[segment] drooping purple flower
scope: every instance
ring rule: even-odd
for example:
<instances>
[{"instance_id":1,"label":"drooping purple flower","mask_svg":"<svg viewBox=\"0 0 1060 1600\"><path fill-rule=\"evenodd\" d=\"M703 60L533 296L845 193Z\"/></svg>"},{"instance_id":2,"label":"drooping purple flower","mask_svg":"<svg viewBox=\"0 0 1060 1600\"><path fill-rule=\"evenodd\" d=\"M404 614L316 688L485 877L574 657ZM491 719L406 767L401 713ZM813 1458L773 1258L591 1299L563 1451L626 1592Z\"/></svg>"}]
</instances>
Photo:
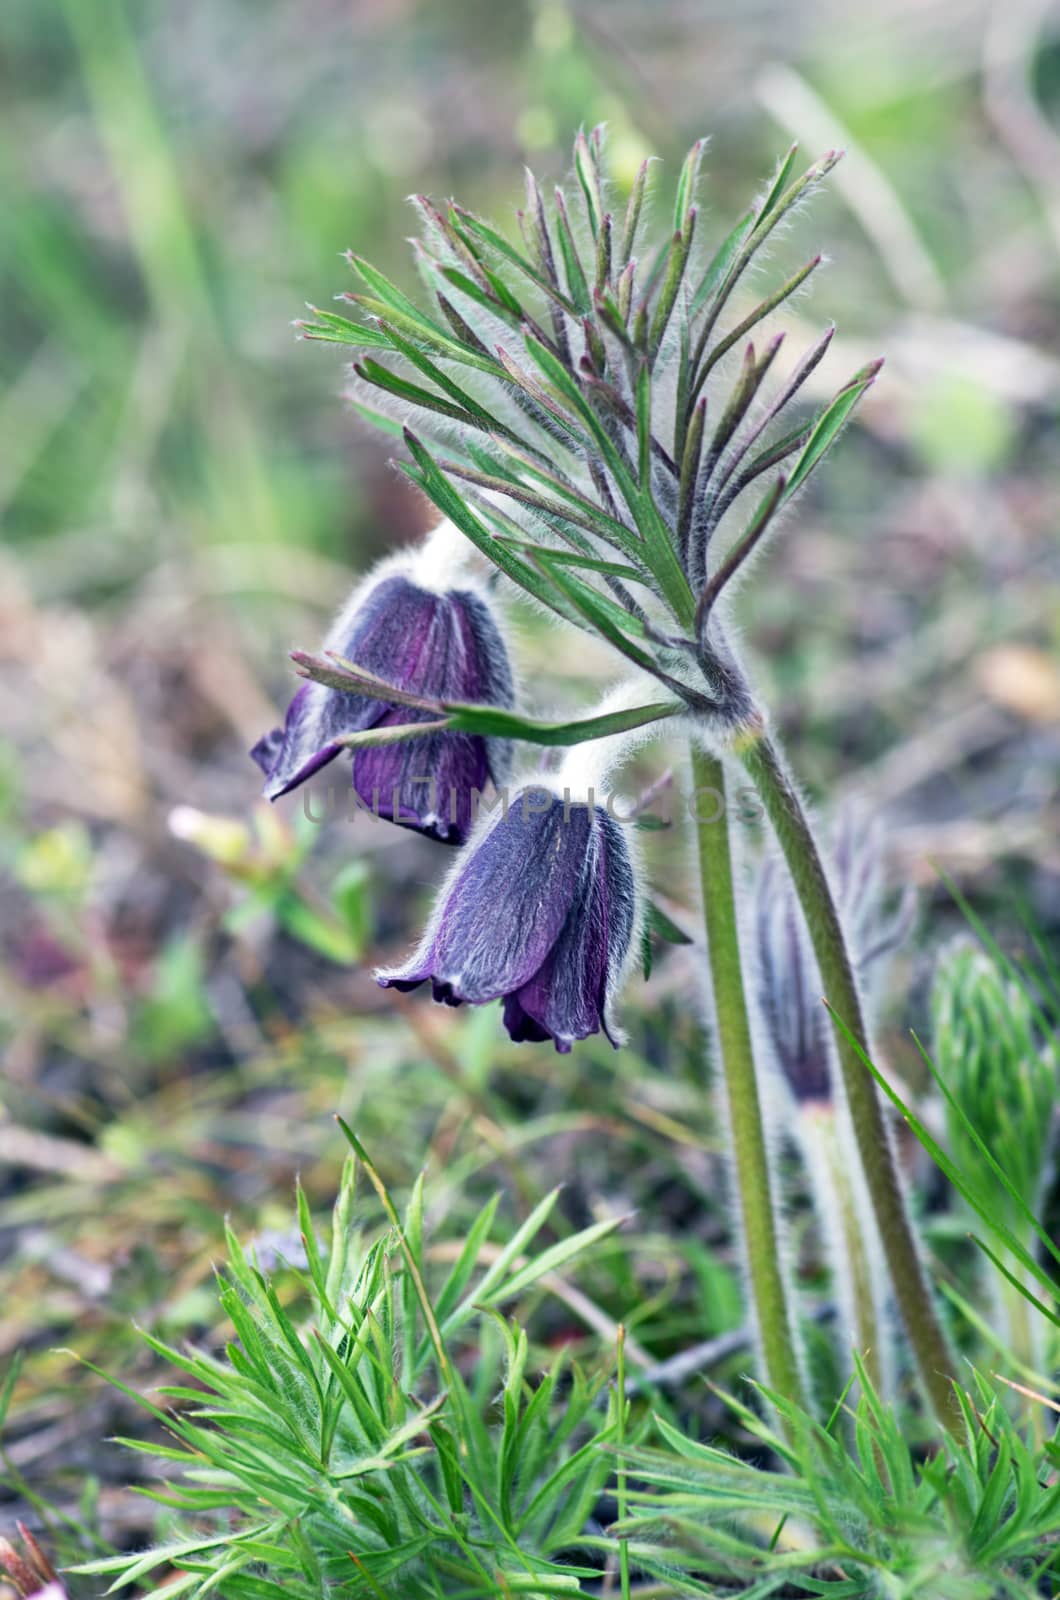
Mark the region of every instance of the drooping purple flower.
<instances>
[{"instance_id":1,"label":"drooping purple flower","mask_svg":"<svg viewBox=\"0 0 1060 1600\"><path fill-rule=\"evenodd\" d=\"M354 594L329 634L324 646L400 689L434 699L511 708L515 700L507 649L486 601L470 587L438 592L417 583L403 571L391 569ZM474 790L483 791L490 781L499 786L507 775L511 750L506 741L459 733L436 732L418 739L353 750L352 782L362 803L384 817L450 843L463 843L471 829ZM274 800L299 785L341 753L340 737L370 729L433 720L430 712L395 705L310 682L298 690L288 707L284 727L272 730L250 752L266 775L265 796Z\"/></svg>"},{"instance_id":2,"label":"drooping purple flower","mask_svg":"<svg viewBox=\"0 0 1060 1600\"><path fill-rule=\"evenodd\" d=\"M553 1041L557 1050L566 1054L573 1041L602 1030L616 1047L623 1040L612 1020L612 1006L634 944L638 899L630 853L621 827L602 807L573 803L542 787L522 789L503 810L483 819L444 887L419 949L404 967L377 973L379 984L408 991L429 979L435 999L453 1005L504 999L504 1023L513 1041Z\"/></svg>"}]
</instances>

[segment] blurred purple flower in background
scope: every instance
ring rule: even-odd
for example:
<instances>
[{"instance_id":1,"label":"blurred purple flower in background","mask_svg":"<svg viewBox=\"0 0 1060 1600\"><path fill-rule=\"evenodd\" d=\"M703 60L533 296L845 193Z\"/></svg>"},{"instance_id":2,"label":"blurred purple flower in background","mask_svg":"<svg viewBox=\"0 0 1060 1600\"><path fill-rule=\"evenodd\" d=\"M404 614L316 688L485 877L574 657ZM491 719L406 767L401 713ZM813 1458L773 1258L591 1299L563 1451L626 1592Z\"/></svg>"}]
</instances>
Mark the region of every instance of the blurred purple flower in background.
<instances>
[{"instance_id":1,"label":"blurred purple flower in background","mask_svg":"<svg viewBox=\"0 0 1060 1600\"><path fill-rule=\"evenodd\" d=\"M392 567L355 592L329 634L324 646L400 689L434 699L511 708L514 702L513 680L506 647L486 601L474 589L431 590ZM510 748L506 741L458 733L436 732L414 740L353 750L352 781L360 800L386 818L450 843L461 844L470 833L474 791L502 782L509 768ZM256 744L250 754L266 775L265 796L273 801L302 783L342 752L341 737L371 729L432 720L431 712L393 705L312 682L299 689L290 703L283 728L274 729Z\"/></svg>"},{"instance_id":2,"label":"blurred purple flower in background","mask_svg":"<svg viewBox=\"0 0 1060 1600\"><path fill-rule=\"evenodd\" d=\"M504 999L504 1023L513 1041L554 1041L557 1050L566 1054L573 1041L602 1030L616 1047L623 1039L612 1021L611 1008L636 940L637 898L635 875L623 830L602 808L563 800L546 788L524 787L505 810L488 819L468 846L443 889L419 949L403 967L377 973L379 984L409 990L430 979L435 999L454 1005Z\"/></svg>"},{"instance_id":3,"label":"blurred purple flower in background","mask_svg":"<svg viewBox=\"0 0 1060 1600\"><path fill-rule=\"evenodd\" d=\"M754 884L753 909L757 964L757 1001L775 1061L799 1104L828 1103L833 1099L832 1034L822 997L822 985L790 875L780 859L768 855L759 863ZM895 909L887 911L882 876L882 843L879 830L862 822L850 809L842 811L832 832L833 891L852 934L852 951L860 984L868 991L881 979L885 960L910 932L915 912L915 894L908 889Z\"/></svg>"}]
</instances>

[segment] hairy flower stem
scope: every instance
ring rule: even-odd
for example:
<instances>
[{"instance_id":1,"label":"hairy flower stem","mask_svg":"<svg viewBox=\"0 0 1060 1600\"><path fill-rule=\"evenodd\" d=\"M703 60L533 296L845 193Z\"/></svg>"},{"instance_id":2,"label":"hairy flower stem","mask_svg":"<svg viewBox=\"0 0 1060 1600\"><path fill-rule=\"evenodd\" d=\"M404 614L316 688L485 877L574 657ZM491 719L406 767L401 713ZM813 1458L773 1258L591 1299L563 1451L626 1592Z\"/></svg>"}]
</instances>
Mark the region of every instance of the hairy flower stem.
<instances>
[{"instance_id":1,"label":"hairy flower stem","mask_svg":"<svg viewBox=\"0 0 1060 1600\"><path fill-rule=\"evenodd\" d=\"M861 1223L855 1191L837 1123L837 1109L833 1104L811 1104L800 1112L808 1164L814 1173L819 1215L835 1235L835 1247L843 1252L839 1270L846 1267L849 1331L868 1377L877 1392L884 1392L882 1330L877 1312L875 1285L866 1236Z\"/></svg>"},{"instance_id":2,"label":"hairy flower stem","mask_svg":"<svg viewBox=\"0 0 1060 1600\"><path fill-rule=\"evenodd\" d=\"M692 768L694 791L717 794L719 815L696 821L696 833L706 936L721 1061L724 1075L740 1214L752 1297L768 1385L782 1395L802 1404L802 1385L779 1256L777 1230L772 1194L773 1180L767 1153L744 986L736 912L731 849L725 803L725 774L721 761L693 747Z\"/></svg>"},{"instance_id":3,"label":"hairy flower stem","mask_svg":"<svg viewBox=\"0 0 1060 1600\"><path fill-rule=\"evenodd\" d=\"M940 1423L952 1429L961 1426L961 1413L949 1378L957 1367L940 1323L913 1234L875 1081L850 1038L836 1027L836 1042L847 1100L868 1189L895 1292L925 1392ZM827 1000L866 1056L872 1054L856 980L841 925L815 839L798 796L773 745L763 733L746 740L738 752L755 785L780 843L806 920Z\"/></svg>"},{"instance_id":4,"label":"hairy flower stem","mask_svg":"<svg viewBox=\"0 0 1060 1600\"><path fill-rule=\"evenodd\" d=\"M1036 1285L1019 1262L1006 1254L1006 1263L1014 1281L1002 1279L1000 1274L992 1274L992 1285L998 1313L995 1326L1006 1331L1005 1343L1024 1382L1037 1386L1039 1374L1049 1369L1043 1345L1044 1319L1032 1312L1032 1307L1020 1285L1033 1293ZM1041 1448L1047 1433L1047 1411L1040 1403L1030 1407L1030 1421L1035 1448Z\"/></svg>"}]
</instances>

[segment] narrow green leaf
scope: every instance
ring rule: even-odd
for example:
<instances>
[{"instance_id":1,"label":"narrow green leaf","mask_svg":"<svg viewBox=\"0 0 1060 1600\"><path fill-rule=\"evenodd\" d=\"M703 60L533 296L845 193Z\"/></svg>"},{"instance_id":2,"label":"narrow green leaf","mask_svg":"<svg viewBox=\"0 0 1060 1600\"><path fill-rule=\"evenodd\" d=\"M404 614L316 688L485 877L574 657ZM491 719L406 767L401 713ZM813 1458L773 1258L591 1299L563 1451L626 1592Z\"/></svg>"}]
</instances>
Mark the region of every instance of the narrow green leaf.
<instances>
[{"instance_id":1,"label":"narrow green leaf","mask_svg":"<svg viewBox=\"0 0 1060 1600\"><path fill-rule=\"evenodd\" d=\"M700 138L695 141L685 158L680 172L676 191L673 220L673 228L675 232L683 232L688 211L694 200L706 139Z\"/></svg>"},{"instance_id":2,"label":"narrow green leaf","mask_svg":"<svg viewBox=\"0 0 1060 1600\"><path fill-rule=\"evenodd\" d=\"M875 1065L839 1016L826 1001L827 1008L835 1024L844 1035L885 1094L907 1122L920 1143L948 1179L990 1230L1025 1268L1056 1298L1060 1297L1060 1290L1034 1256L999 1217L991 1198L982 1195L968 1183L964 1175L897 1091Z\"/></svg>"},{"instance_id":3,"label":"narrow green leaf","mask_svg":"<svg viewBox=\"0 0 1060 1600\"><path fill-rule=\"evenodd\" d=\"M682 561L686 568L694 513L699 489L700 471L705 429L707 402L704 396L695 405L683 444L680 466L677 525L677 539Z\"/></svg>"},{"instance_id":4,"label":"narrow green leaf","mask_svg":"<svg viewBox=\"0 0 1060 1600\"><path fill-rule=\"evenodd\" d=\"M436 1312L443 1327L448 1314L458 1302L477 1265L479 1251L490 1235L500 1198L499 1193L495 1193L478 1214L468 1231L460 1254L453 1266L436 1300Z\"/></svg>"},{"instance_id":5,"label":"narrow green leaf","mask_svg":"<svg viewBox=\"0 0 1060 1600\"><path fill-rule=\"evenodd\" d=\"M470 416L476 418L483 431L496 433L503 437L517 438L506 425L493 416L470 394L431 360L387 323L383 323L382 327L389 337L392 347L434 383Z\"/></svg>"},{"instance_id":6,"label":"narrow green leaf","mask_svg":"<svg viewBox=\"0 0 1060 1600\"><path fill-rule=\"evenodd\" d=\"M648 331L648 350L653 361L657 357L679 294L692 247L692 236L695 231L695 207L689 214L689 225L683 234L674 234L666 261L666 272L652 317L652 325Z\"/></svg>"},{"instance_id":7,"label":"narrow green leaf","mask_svg":"<svg viewBox=\"0 0 1060 1600\"><path fill-rule=\"evenodd\" d=\"M658 905L654 900L649 900L647 908L646 923L650 933L667 943L680 946L694 944L694 939L683 931Z\"/></svg>"},{"instance_id":8,"label":"narrow green leaf","mask_svg":"<svg viewBox=\"0 0 1060 1600\"><path fill-rule=\"evenodd\" d=\"M565 551L537 544L511 536L502 536L505 542L528 553L545 556L561 565L569 565L577 568L614 576L630 581L644 583L647 577L643 570L623 563L609 561L584 555L576 551Z\"/></svg>"},{"instance_id":9,"label":"narrow green leaf","mask_svg":"<svg viewBox=\"0 0 1060 1600\"><path fill-rule=\"evenodd\" d=\"M789 499L802 485L834 443L861 397L873 383L883 363L877 360L865 368L832 401L815 424L808 440L788 479L785 499Z\"/></svg>"},{"instance_id":10,"label":"narrow green leaf","mask_svg":"<svg viewBox=\"0 0 1060 1600\"><path fill-rule=\"evenodd\" d=\"M389 339L375 327L355 322L338 314L326 311L318 307L310 306L311 319L297 319L293 325L304 339L337 343L359 348L389 348Z\"/></svg>"},{"instance_id":11,"label":"narrow green leaf","mask_svg":"<svg viewBox=\"0 0 1060 1600\"><path fill-rule=\"evenodd\" d=\"M533 402L540 406L568 437L573 443L567 447L583 452L591 447L591 440L573 418L569 409L565 408L562 391L558 391L554 384L545 384L535 379L520 366L507 350L500 348L498 354L507 377ZM530 335L524 342L551 354ZM561 363L556 363L565 374L567 369Z\"/></svg>"},{"instance_id":12,"label":"narrow green leaf","mask_svg":"<svg viewBox=\"0 0 1060 1600\"><path fill-rule=\"evenodd\" d=\"M413 301L370 262L349 252L346 259L377 299L394 312L402 313L436 335L445 338L444 332Z\"/></svg>"},{"instance_id":13,"label":"narrow green leaf","mask_svg":"<svg viewBox=\"0 0 1060 1600\"><path fill-rule=\"evenodd\" d=\"M587 315L593 310L588 282L572 233L562 190L557 187L555 194L557 213L557 235L566 278L568 294L579 316Z\"/></svg>"},{"instance_id":14,"label":"narrow green leaf","mask_svg":"<svg viewBox=\"0 0 1060 1600\"><path fill-rule=\"evenodd\" d=\"M638 454L638 479L642 491L649 494L651 485L652 405L651 373L647 362L642 362L637 376L636 387L636 411Z\"/></svg>"},{"instance_id":15,"label":"narrow green leaf","mask_svg":"<svg viewBox=\"0 0 1060 1600\"><path fill-rule=\"evenodd\" d=\"M670 534L650 495L639 488L623 455L571 376L548 350L530 336L524 341L527 353L552 386L563 398L592 436L644 538L644 559L649 564L678 620L689 622L695 607L686 580L670 539Z\"/></svg>"},{"instance_id":16,"label":"narrow green leaf","mask_svg":"<svg viewBox=\"0 0 1060 1600\"><path fill-rule=\"evenodd\" d=\"M733 480L712 509L709 524L710 531L717 527L722 517L740 495L760 476L785 460L796 451L804 447L812 431L813 423L801 424L758 453Z\"/></svg>"},{"instance_id":17,"label":"narrow green leaf","mask_svg":"<svg viewBox=\"0 0 1060 1600\"><path fill-rule=\"evenodd\" d=\"M794 142L779 165L772 185L758 209L756 215L756 225L760 224L769 217L780 201L790 177L799 148L798 142Z\"/></svg>"},{"instance_id":18,"label":"narrow green leaf","mask_svg":"<svg viewBox=\"0 0 1060 1600\"><path fill-rule=\"evenodd\" d=\"M441 703L399 688L331 651L322 656L296 649L290 653L300 674L342 692L379 699L386 703L404 706L420 711L438 713L441 709Z\"/></svg>"},{"instance_id":19,"label":"narrow green leaf","mask_svg":"<svg viewBox=\"0 0 1060 1600\"><path fill-rule=\"evenodd\" d=\"M491 534L440 470L419 439L410 430L405 430L405 441L416 464L416 469L400 464L410 477L417 482L442 514L447 517L496 565L515 583L550 607L556 610L554 598L541 574L521 559Z\"/></svg>"},{"instance_id":20,"label":"narrow green leaf","mask_svg":"<svg viewBox=\"0 0 1060 1600\"><path fill-rule=\"evenodd\" d=\"M756 423L727 461L719 476L717 487L720 491L735 475L751 448L793 400L808 378L820 363L829 347L835 331L835 325L831 324L801 360L779 393L768 405ZM804 431L808 434L810 430L807 426Z\"/></svg>"},{"instance_id":21,"label":"narrow green leaf","mask_svg":"<svg viewBox=\"0 0 1060 1600\"><path fill-rule=\"evenodd\" d=\"M431 1302L418 1265L405 1234L386 1186L357 1137L342 1117L335 1117L338 1124L369 1178L397 1235L408 1272L412 1275L422 1315L430 1333L439 1368L446 1382L452 1384L452 1367Z\"/></svg>"},{"instance_id":22,"label":"narrow green leaf","mask_svg":"<svg viewBox=\"0 0 1060 1600\"><path fill-rule=\"evenodd\" d=\"M636 247L637 234L643 207L649 166L649 162L644 159L638 170L630 190L621 238L617 252L616 267L622 271L629 262Z\"/></svg>"},{"instance_id":23,"label":"narrow green leaf","mask_svg":"<svg viewBox=\"0 0 1060 1600\"><path fill-rule=\"evenodd\" d=\"M1047 1306L1044 1302L1034 1295L1025 1282L1014 1273L985 1241L973 1234L972 1241L988 1258L1005 1279L1034 1307L1039 1314L1060 1329L1060 1312Z\"/></svg>"},{"instance_id":24,"label":"narrow green leaf","mask_svg":"<svg viewBox=\"0 0 1060 1600\"><path fill-rule=\"evenodd\" d=\"M574 152L575 171L583 196L592 237L596 239L601 229L603 220L603 207L599 171L584 133L579 131L575 141Z\"/></svg>"},{"instance_id":25,"label":"narrow green leaf","mask_svg":"<svg viewBox=\"0 0 1060 1600\"><path fill-rule=\"evenodd\" d=\"M1012 1180L939 1071L915 1031L912 1037L937 1086L970 1140L1016 1207L1016 1211L1033 1230L1055 1260L1060 1264L1060 1247L1040 1221L1016 1184ZM1060 1300L1060 1285L1052 1284L1054 1295ZM997 1229L996 1219L993 1225Z\"/></svg>"},{"instance_id":26,"label":"narrow green leaf","mask_svg":"<svg viewBox=\"0 0 1060 1600\"><path fill-rule=\"evenodd\" d=\"M374 428L393 438L401 438L403 434L403 425L401 421L378 411L353 398L349 403L352 409L366 422Z\"/></svg>"},{"instance_id":27,"label":"narrow green leaf","mask_svg":"<svg viewBox=\"0 0 1060 1600\"><path fill-rule=\"evenodd\" d=\"M398 376L371 359L355 364L355 372L365 381L413 405L450 418L470 427L484 430L491 426L459 406L437 394Z\"/></svg>"},{"instance_id":28,"label":"narrow green leaf","mask_svg":"<svg viewBox=\"0 0 1060 1600\"><path fill-rule=\"evenodd\" d=\"M545 571L555 584L602 636L624 655L657 677L663 676L653 658L637 646L628 638L625 628L635 624L635 620L619 610L622 622L618 622L613 614L616 608L595 590L551 563L547 557L536 557L536 564Z\"/></svg>"},{"instance_id":29,"label":"narrow green leaf","mask_svg":"<svg viewBox=\"0 0 1060 1600\"><path fill-rule=\"evenodd\" d=\"M535 467L527 456L515 455L522 467L522 477L529 477L547 487L560 498L553 500L527 487L513 469L501 468L507 475L481 471L450 459L439 459L440 471L511 499L563 524L581 528L626 552L641 543L630 530L589 501L555 475Z\"/></svg>"},{"instance_id":30,"label":"narrow green leaf","mask_svg":"<svg viewBox=\"0 0 1060 1600\"><path fill-rule=\"evenodd\" d=\"M476 1303L488 1304L495 1289L501 1284L513 1263L541 1230L555 1206L561 1191L557 1186L539 1202L506 1242L476 1288L471 1291L450 1314L443 1325L444 1333L449 1334L464 1323L474 1310Z\"/></svg>"},{"instance_id":31,"label":"narrow green leaf","mask_svg":"<svg viewBox=\"0 0 1060 1600\"><path fill-rule=\"evenodd\" d=\"M527 477L546 488L581 514L585 526L600 537L627 550L638 550L643 541L636 529L619 520L586 496L556 471L550 470L514 445L502 439L498 439L499 446L506 456L519 465L519 476Z\"/></svg>"},{"instance_id":32,"label":"narrow green leaf","mask_svg":"<svg viewBox=\"0 0 1060 1600\"><path fill-rule=\"evenodd\" d=\"M713 291L711 308L700 334L695 354L695 366L701 360L712 330L729 296L756 252L804 194L822 180L840 159L841 152L829 151L777 197L773 197L774 184L767 198L768 212L761 208L753 215L751 227L735 253L721 281Z\"/></svg>"},{"instance_id":33,"label":"narrow green leaf","mask_svg":"<svg viewBox=\"0 0 1060 1600\"><path fill-rule=\"evenodd\" d=\"M696 373L691 386L691 398L697 398L704 383L709 375L728 352L744 338L756 326L796 292L820 264L822 258L819 254L810 260L772 294L754 308L751 312L711 349L705 359L701 359L703 352L697 351Z\"/></svg>"},{"instance_id":34,"label":"narrow green leaf","mask_svg":"<svg viewBox=\"0 0 1060 1600\"><path fill-rule=\"evenodd\" d=\"M697 607L696 621L697 629L702 630L718 597L764 536L784 498L785 480L782 474L768 490L758 506L744 532L721 565L704 585Z\"/></svg>"},{"instance_id":35,"label":"narrow green leaf","mask_svg":"<svg viewBox=\"0 0 1060 1600\"><path fill-rule=\"evenodd\" d=\"M650 933L646 923L641 928L640 941L641 969L643 978L645 982L649 980L653 971L654 951Z\"/></svg>"},{"instance_id":36,"label":"narrow green leaf","mask_svg":"<svg viewBox=\"0 0 1060 1600\"><path fill-rule=\"evenodd\" d=\"M521 320L525 318L527 314L520 302L501 277L490 267L483 264L482 270L495 297L510 315Z\"/></svg>"},{"instance_id":37,"label":"narrow green leaf","mask_svg":"<svg viewBox=\"0 0 1060 1600\"><path fill-rule=\"evenodd\" d=\"M780 333L770 341L761 357L757 358L754 344L748 343L741 372L711 437L701 478L701 490L713 477L714 470L757 395L780 346L784 336Z\"/></svg>"},{"instance_id":38,"label":"narrow green leaf","mask_svg":"<svg viewBox=\"0 0 1060 1600\"><path fill-rule=\"evenodd\" d=\"M1003 950L952 878L937 862L932 862L935 870L974 933L999 966L1020 990L1036 1022L1046 1039L1052 1039L1056 1029L1055 1023L1041 1008L1024 972ZM1032 942L1038 943L1032 933Z\"/></svg>"},{"instance_id":39,"label":"narrow green leaf","mask_svg":"<svg viewBox=\"0 0 1060 1600\"><path fill-rule=\"evenodd\" d=\"M506 300L501 300L493 293L482 289L473 279L456 267L441 265L437 269L441 277L454 288L494 316L517 330L521 327L524 315L521 308L512 309Z\"/></svg>"},{"instance_id":40,"label":"narrow green leaf","mask_svg":"<svg viewBox=\"0 0 1060 1600\"><path fill-rule=\"evenodd\" d=\"M7 1368L0 1391L0 1431L6 1421L14 1389L20 1373L24 1357L23 1349L17 1349L14 1354Z\"/></svg>"},{"instance_id":41,"label":"narrow green leaf","mask_svg":"<svg viewBox=\"0 0 1060 1600\"><path fill-rule=\"evenodd\" d=\"M369 296L353 295L341 297L349 299L371 315L381 324L400 329L405 336L416 345L423 345L440 357L495 377L499 376L502 370L496 358L472 335L473 342L457 337L452 337L432 321L418 317L411 317ZM444 299L438 291L439 302Z\"/></svg>"},{"instance_id":42,"label":"narrow green leaf","mask_svg":"<svg viewBox=\"0 0 1060 1600\"><path fill-rule=\"evenodd\" d=\"M522 273L544 293L571 316L578 316L578 311L572 300L550 281L546 275L538 270L502 235L468 212L460 210L459 214L465 227L476 234L499 255Z\"/></svg>"},{"instance_id":43,"label":"narrow green leaf","mask_svg":"<svg viewBox=\"0 0 1060 1600\"><path fill-rule=\"evenodd\" d=\"M514 739L546 746L566 747L628 731L681 714L686 709L680 701L661 702L562 723L541 722L504 711L468 706L453 711L446 726L451 730Z\"/></svg>"}]
</instances>

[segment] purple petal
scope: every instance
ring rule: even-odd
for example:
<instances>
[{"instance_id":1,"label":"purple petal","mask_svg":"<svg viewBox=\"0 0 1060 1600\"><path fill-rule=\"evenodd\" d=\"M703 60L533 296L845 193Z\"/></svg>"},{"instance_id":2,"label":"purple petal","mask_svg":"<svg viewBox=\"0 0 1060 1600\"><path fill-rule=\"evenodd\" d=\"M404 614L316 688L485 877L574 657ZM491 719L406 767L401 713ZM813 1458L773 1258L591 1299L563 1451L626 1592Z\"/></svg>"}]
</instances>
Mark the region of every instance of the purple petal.
<instances>
[{"instance_id":1,"label":"purple petal","mask_svg":"<svg viewBox=\"0 0 1060 1600\"><path fill-rule=\"evenodd\" d=\"M447 692L445 698L509 709L515 705L515 690L508 653L489 608L472 592L458 591L450 595L463 646L463 669ZM512 741L491 737L485 741L491 776L499 787L511 771Z\"/></svg>"},{"instance_id":2,"label":"purple petal","mask_svg":"<svg viewBox=\"0 0 1060 1600\"><path fill-rule=\"evenodd\" d=\"M402 575L391 575L369 589L350 620L331 634L327 646L400 688L436 697L441 693L452 625L445 598L420 588Z\"/></svg>"},{"instance_id":3,"label":"purple petal","mask_svg":"<svg viewBox=\"0 0 1060 1600\"><path fill-rule=\"evenodd\" d=\"M586 866L590 855L591 822L585 807L569 807L553 796L546 812L529 809L539 791L523 791L477 844L473 844L444 893L424 947L405 968L381 976L380 982L412 986L428 977L457 999L480 1003L517 990L541 968L567 920L572 905L585 891Z\"/></svg>"},{"instance_id":4,"label":"purple petal","mask_svg":"<svg viewBox=\"0 0 1060 1600\"><path fill-rule=\"evenodd\" d=\"M481 797L490 780L485 741L469 734L433 734L391 746L370 747L353 752L353 783L361 803L381 817L418 830L445 843L464 844L470 832L476 792ZM392 725L412 720L409 714L395 707L377 726Z\"/></svg>"},{"instance_id":5,"label":"purple petal","mask_svg":"<svg viewBox=\"0 0 1060 1600\"><path fill-rule=\"evenodd\" d=\"M336 742L339 735L371 726L382 710L378 702L336 693L317 683L308 683L298 690L289 705L283 730L274 730L255 746L251 754L266 771L265 797L273 800L288 792L336 757L342 747Z\"/></svg>"},{"instance_id":6,"label":"purple petal","mask_svg":"<svg viewBox=\"0 0 1060 1600\"><path fill-rule=\"evenodd\" d=\"M604 811L595 808L585 893L575 900L559 936L539 970L505 1001L505 1022L512 1039L552 1039L560 1053L568 1051L573 1040L584 1038L603 1029L616 1044L608 1023L608 1001L628 953L634 921L635 889L628 853L620 828Z\"/></svg>"},{"instance_id":7,"label":"purple petal","mask_svg":"<svg viewBox=\"0 0 1060 1600\"><path fill-rule=\"evenodd\" d=\"M602 1010L602 1025L609 1040L617 1048L622 1038L611 1029L610 1009L625 971L637 921L637 888L632 859L623 827L604 810L597 808L596 814L601 836L600 870L602 874L604 891L603 913L606 920L608 957L604 1006Z\"/></svg>"},{"instance_id":8,"label":"purple petal","mask_svg":"<svg viewBox=\"0 0 1060 1600\"><path fill-rule=\"evenodd\" d=\"M438 699L511 708L516 700L508 653L488 605L474 591L454 590L441 596L420 590L402 577L386 579L365 600L365 631L352 641L348 652L360 663L398 685ZM468 736L454 734L408 747L418 763L414 776L433 777L444 804L441 819L423 829L446 842L463 843L471 829L471 788L484 789L486 777L499 786L511 771L511 741L493 738L468 742ZM403 755L391 746L391 762L368 762L372 777L354 776L355 788L368 805L375 785L385 797L392 792ZM418 721L418 713L395 708L388 714L387 722ZM415 815L419 805L404 794L401 809ZM417 823L404 816L393 818L413 827ZM449 802L452 787L456 790L456 802ZM422 786L418 804L422 804L426 786Z\"/></svg>"},{"instance_id":9,"label":"purple petal","mask_svg":"<svg viewBox=\"0 0 1060 1600\"><path fill-rule=\"evenodd\" d=\"M510 1038L515 1042L546 1042L554 1037L532 1016L524 1010L520 1000L520 992L504 996L503 1009L503 1021ZM561 1053L569 1053L571 1043L556 1042L556 1048Z\"/></svg>"},{"instance_id":10,"label":"purple petal","mask_svg":"<svg viewBox=\"0 0 1060 1600\"><path fill-rule=\"evenodd\" d=\"M270 775L276 765L284 736L284 728L276 727L260 738L249 752L250 757L254 760L266 777Z\"/></svg>"},{"instance_id":11,"label":"purple petal","mask_svg":"<svg viewBox=\"0 0 1060 1600\"><path fill-rule=\"evenodd\" d=\"M399 687L436 698L512 706L515 694L506 650L487 605L470 590L440 595L420 588L403 575L391 573L354 601L329 634L328 646ZM452 843L464 842L470 829L473 789L483 790L489 777L499 784L508 769L510 745L505 741L452 734L355 753L353 783L363 802L383 815ZM341 736L374 727L427 719L426 714L310 683L299 690L290 704L284 728L271 731L250 752L266 775L265 796L274 800L304 781L339 753ZM431 779L442 805L430 804L431 784L414 784L416 778ZM372 805L375 789L379 790L379 806Z\"/></svg>"}]
</instances>

